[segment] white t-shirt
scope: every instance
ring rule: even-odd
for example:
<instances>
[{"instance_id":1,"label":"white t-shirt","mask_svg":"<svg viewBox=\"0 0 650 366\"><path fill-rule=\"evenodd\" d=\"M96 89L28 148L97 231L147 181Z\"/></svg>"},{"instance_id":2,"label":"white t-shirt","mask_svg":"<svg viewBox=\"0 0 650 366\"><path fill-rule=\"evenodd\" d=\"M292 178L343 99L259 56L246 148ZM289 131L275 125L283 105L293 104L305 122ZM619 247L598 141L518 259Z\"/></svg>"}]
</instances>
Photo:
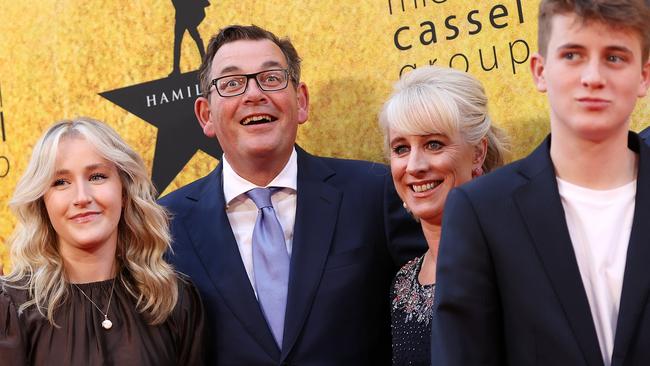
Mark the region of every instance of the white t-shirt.
<instances>
[{"instance_id":1,"label":"white t-shirt","mask_svg":"<svg viewBox=\"0 0 650 366\"><path fill-rule=\"evenodd\" d=\"M605 366L610 366L613 350L627 253L635 206L636 180L617 188L609 190L594 190L575 185L557 178L558 188L579 270L588 300Z\"/></svg>"}]
</instances>

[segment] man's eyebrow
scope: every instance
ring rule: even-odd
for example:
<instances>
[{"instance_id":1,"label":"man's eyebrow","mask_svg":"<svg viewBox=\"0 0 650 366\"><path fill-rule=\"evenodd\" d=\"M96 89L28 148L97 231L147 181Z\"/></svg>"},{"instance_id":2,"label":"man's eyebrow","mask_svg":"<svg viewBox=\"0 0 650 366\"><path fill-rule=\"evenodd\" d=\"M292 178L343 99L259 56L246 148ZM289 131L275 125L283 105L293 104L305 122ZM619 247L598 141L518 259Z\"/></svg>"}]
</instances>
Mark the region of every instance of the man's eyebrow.
<instances>
[{"instance_id":1,"label":"man's eyebrow","mask_svg":"<svg viewBox=\"0 0 650 366\"><path fill-rule=\"evenodd\" d=\"M633 53L632 50L627 47L619 45L612 45L606 47L606 50L611 51L616 51L626 53Z\"/></svg>"},{"instance_id":2,"label":"man's eyebrow","mask_svg":"<svg viewBox=\"0 0 650 366\"><path fill-rule=\"evenodd\" d=\"M262 64L263 69L264 68L271 67L278 67L282 68L284 67L280 62L274 61L267 61Z\"/></svg>"},{"instance_id":3,"label":"man's eyebrow","mask_svg":"<svg viewBox=\"0 0 650 366\"><path fill-rule=\"evenodd\" d=\"M220 72L220 74L230 73L233 72L240 71L240 68L236 66L225 66Z\"/></svg>"},{"instance_id":4,"label":"man's eyebrow","mask_svg":"<svg viewBox=\"0 0 650 366\"><path fill-rule=\"evenodd\" d=\"M632 53L632 50L631 50L627 47L619 45L609 45L605 47L606 52L607 51L615 51L627 53ZM578 49L583 50L587 48L583 45L576 43L568 43L566 44L561 45L556 49L558 50L571 49Z\"/></svg>"},{"instance_id":5,"label":"man's eyebrow","mask_svg":"<svg viewBox=\"0 0 650 366\"><path fill-rule=\"evenodd\" d=\"M576 43L565 43L567 44L563 44L557 47L558 50L569 49L585 49L586 47L580 44Z\"/></svg>"},{"instance_id":6,"label":"man's eyebrow","mask_svg":"<svg viewBox=\"0 0 650 366\"><path fill-rule=\"evenodd\" d=\"M280 62L276 61L265 61L261 66L262 69L271 68L273 67L284 68L284 67ZM231 65L233 66L227 66L220 70L220 75L236 72L241 72L241 69L237 66Z\"/></svg>"}]
</instances>

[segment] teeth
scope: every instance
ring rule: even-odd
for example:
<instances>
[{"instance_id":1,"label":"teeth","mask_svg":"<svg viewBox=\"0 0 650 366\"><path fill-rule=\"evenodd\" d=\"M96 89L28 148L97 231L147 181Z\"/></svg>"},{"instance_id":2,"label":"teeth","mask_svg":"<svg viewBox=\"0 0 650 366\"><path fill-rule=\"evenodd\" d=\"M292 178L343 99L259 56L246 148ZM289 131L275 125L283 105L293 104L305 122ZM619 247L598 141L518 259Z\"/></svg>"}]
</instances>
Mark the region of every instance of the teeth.
<instances>
[{"instance_id":1,"label":"teeth","mask_svg":"<svg viewBox=\"0 0 650 366\"><path fill-rule=\"evenodd\" d=\"M252 116L247 118L242 121L242 124L245 125L249 124L253 122L260 122L262 121L267 122L271 121L271 117L267 115L259 115L255 116Z\"/></svg>"},{"instance_id":2,"label":"teeth","mask_svg":"<svg viewBox=\"0 0 650 366\"><path fill-rule=\"evenodd\" d=\"M421 185L417 185L413 184L412 187L413 190L418 193L427 191L433 189L439 185L439 182L431 182L433 183L429 183Z\"/></svg>"}]
</instances>

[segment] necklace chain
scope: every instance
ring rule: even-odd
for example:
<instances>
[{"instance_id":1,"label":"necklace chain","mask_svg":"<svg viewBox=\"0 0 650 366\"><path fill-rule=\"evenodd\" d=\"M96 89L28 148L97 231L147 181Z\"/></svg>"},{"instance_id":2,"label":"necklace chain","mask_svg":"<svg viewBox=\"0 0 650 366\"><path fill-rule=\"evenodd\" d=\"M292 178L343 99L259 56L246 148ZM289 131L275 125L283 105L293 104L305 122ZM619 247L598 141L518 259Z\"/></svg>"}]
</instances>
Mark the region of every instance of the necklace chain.
<instances>
[{"instance_id":1,"label":"necklace chain","mask_svg":"<svg viewBox=\"0 0 650 366\"><path fill-rule=\"evenodd\" d=\"M108 318L108 313L110 305L114 291L114 288L117 276L113 280L113 281L109 298L105 312L103 312L99 306L76 284L72 283L92 304L104 317L104 321L102 322L102 326L106 329L110 329L112 322Z\"/></svg>"}]
</instances>

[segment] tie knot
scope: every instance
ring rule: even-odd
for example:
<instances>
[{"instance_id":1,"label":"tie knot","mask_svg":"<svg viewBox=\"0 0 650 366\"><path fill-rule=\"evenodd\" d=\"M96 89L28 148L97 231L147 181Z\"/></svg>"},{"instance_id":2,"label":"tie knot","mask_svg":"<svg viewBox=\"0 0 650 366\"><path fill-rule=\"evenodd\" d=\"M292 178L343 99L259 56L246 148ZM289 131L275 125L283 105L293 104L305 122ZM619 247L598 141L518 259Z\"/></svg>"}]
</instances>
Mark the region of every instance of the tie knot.
<instances>
[{"instance_id":1,"label":"tie knot","mask_svg":"<svg viewBox=\"0 0 650 366\"><path fill-rule=\"evenodd\" d=\"M258 209L261 209L267 207L272 207L271 198L272 193L273 193L271 189L267 188L255 188L245 193L253 200Z\"/></svg>"}]
</instances>

